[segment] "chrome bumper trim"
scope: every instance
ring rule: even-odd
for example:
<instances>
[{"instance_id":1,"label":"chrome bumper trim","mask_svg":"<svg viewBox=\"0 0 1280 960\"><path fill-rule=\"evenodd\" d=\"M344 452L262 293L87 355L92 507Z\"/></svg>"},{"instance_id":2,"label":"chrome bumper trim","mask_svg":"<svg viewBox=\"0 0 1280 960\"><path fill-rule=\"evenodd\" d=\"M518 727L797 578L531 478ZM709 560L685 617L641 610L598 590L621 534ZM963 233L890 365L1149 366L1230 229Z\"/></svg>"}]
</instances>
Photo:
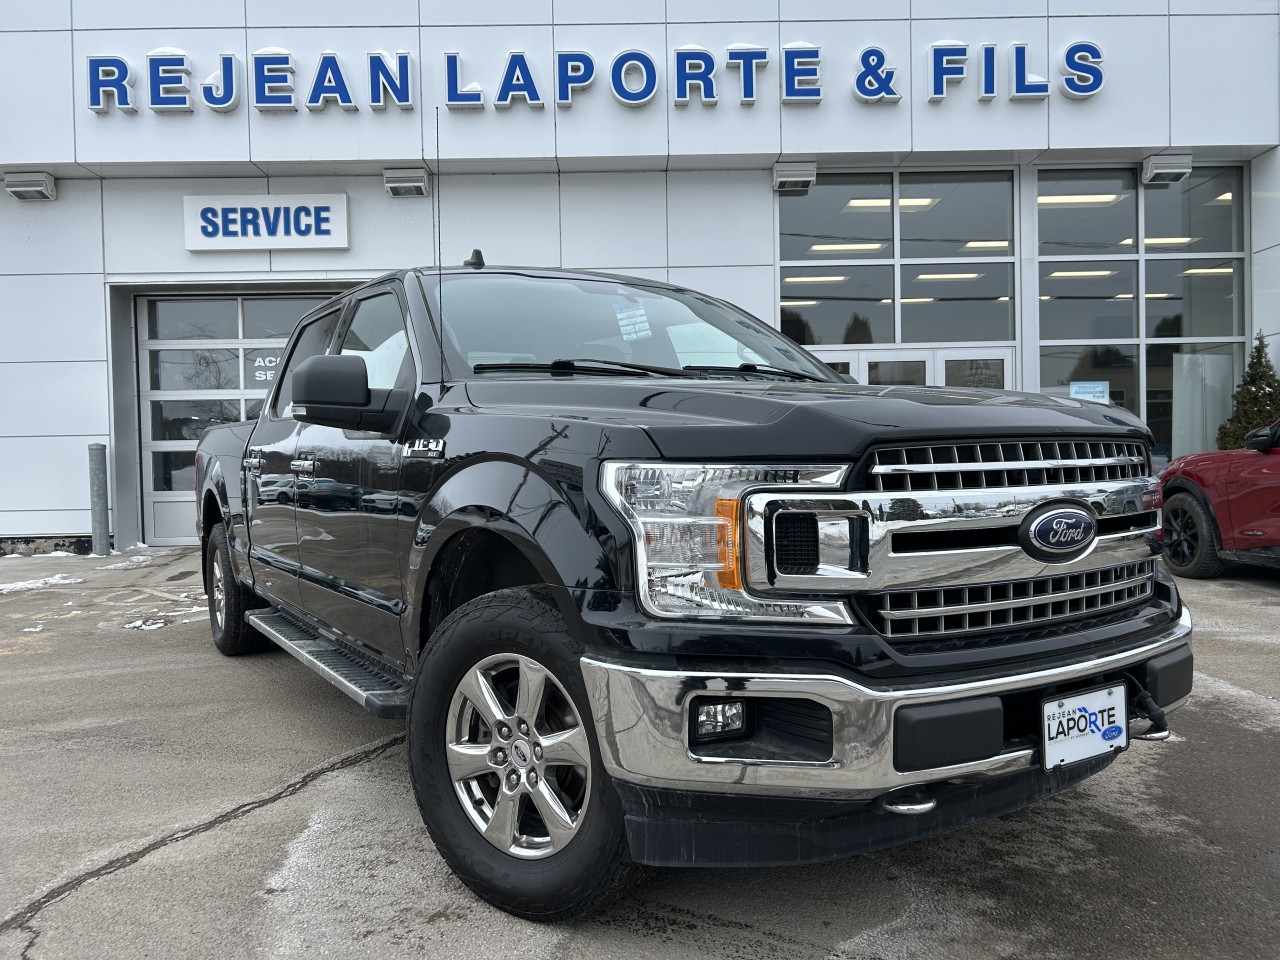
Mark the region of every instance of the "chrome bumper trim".
<instances>
[{"instance_id":1,"label":"chrome bumper trim","mask_svg":"<svg viewBox=\"0 0 1280 960\"><path fill-rule=\"evenodd\" d=\"M1070 681L1136 664L1190 642L1193 622L1185 607L1178 622L1138 649L1062 667L979 681L908 689L877 689L838 676L798 673L687 672L646 669L583 656L581 662L603 760L610 776L633 783L674 789L840 799L870 799L901 788L936 781L981 779L1015 773L1032 767L1034 751L1025 749L974 762L905 774L893 766L894 713L900 706L997 694ZM759 696L810 698L832 711L835 749L832 759L820 762L729 759L695 756L688 748L688 703L696 695L748 697Z\"/></svg>"}]
</instances>

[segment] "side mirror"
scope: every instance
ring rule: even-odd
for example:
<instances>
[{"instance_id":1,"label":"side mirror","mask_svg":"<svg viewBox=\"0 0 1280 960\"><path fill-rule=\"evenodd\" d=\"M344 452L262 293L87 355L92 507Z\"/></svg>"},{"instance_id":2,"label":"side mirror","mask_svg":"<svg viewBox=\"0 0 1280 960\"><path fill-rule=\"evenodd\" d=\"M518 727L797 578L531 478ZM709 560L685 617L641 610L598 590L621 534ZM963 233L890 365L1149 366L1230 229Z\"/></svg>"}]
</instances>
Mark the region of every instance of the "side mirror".
<instances>
[{"instance_id":1,"label":"side mirror","mask_svg":"<svg viewBox=\"0 0 1280 960\"><path fill-rule=\"evenodd\" d=\"M1249 449L1261 452L1266 452L1273 448L1272 431L1272 427L1259 427L1246 435L1245 442L1245 447Z\"/></svg>"},{"instance_id":2,"label":"side mirror","mask_svg":"<svg viewBox=\"0 0 1280 960\"><path fill-rule=\"evenodd\" d=\"M292 379L292 416L297 421L346 429L381 433L392 429L403 412L403 398L392 390L370 390L368 383L368 372L363 357L353 355L339 356L322 355L309 358L297 366Z\"/></svg>"}]
</instances>

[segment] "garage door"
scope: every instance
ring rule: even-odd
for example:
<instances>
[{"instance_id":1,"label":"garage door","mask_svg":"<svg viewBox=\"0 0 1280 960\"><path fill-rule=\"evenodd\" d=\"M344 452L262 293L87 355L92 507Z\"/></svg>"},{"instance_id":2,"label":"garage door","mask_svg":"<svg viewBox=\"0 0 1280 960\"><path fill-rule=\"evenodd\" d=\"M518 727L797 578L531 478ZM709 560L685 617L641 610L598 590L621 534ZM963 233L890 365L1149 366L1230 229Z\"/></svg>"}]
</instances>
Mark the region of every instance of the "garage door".
<instances>
[{"instance_id":1,"label":"garage door","mask_svg":"<svg viewBox=\"0 0 1280 960\"><path fill-rule=\"evenodd\" d=\"M152 545L194 544L194 455L199 436L209 425L256 418L273 379L280 354L297 320L329 295L282 297L199 297L139 298L137 314L142 510L145 542Z\"/></svg>"}]
</instances>

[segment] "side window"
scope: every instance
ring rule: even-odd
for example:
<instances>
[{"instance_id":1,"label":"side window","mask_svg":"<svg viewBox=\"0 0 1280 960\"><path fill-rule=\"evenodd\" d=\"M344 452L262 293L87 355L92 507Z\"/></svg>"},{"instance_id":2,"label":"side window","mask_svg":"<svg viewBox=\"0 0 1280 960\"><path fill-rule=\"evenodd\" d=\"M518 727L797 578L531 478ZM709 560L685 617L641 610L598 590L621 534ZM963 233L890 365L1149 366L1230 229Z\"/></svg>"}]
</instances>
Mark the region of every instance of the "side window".
<instances>
[{"instance_id":1,"label":"side window","mask_svg":"<svg viewBox=\"0 0 1280 960\"><path fill-rule=\"evenodd\" d=\"M368 298L360 302L349 327L343 337L340 354L361 356L365 359L370 389L388 389L407 386L413 370L404 321L399 302L393 293L385 293Z\"/></svg>"},{"instance_id":2,"label":"side window","mask_svg":"<svg viewBox=\"0 0 1280 960\"><path fill-rule=\"evenodd\" d=\"M272 406L271 415L274 419L284 419L291 416L291 382L293 372L301 362L311 357L324 353L334 333L341 310L336 310L309 323L302 331L284 366Z\"/></svg>"}]
</instances>

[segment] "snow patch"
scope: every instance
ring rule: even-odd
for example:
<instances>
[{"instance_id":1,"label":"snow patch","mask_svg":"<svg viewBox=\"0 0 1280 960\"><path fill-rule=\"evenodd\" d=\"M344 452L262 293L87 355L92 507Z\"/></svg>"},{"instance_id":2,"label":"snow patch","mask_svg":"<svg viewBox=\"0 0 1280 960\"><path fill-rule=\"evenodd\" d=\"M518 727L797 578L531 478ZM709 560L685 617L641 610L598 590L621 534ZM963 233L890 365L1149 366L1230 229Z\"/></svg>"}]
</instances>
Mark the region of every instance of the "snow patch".
<instances>
[{"instance_id":1,"label":"snow patch","mask_svg":"<svg viewBox=\"0 0 1280 960\"><path fill-rule=\"evenodd\" d=\"M168 625L168 622L162 619L144 618L124 625L124 629L147 631L159 629Z\"/></svg>"},{"instance_id":2,"label":"snow patch","mask_svg":"<svg viewBox=\"0 0 1280 960\"><path fill-rule=\"evenodd\" d=\"M64 574L58 574L54 576L33 580L0 584L0 595L38 589L50 586L76 584L85 582L82 578L72 578Z\"/></svg>"},{"instance_id":3,"label":"snow patch","mask_svg":"<svg viewBox=\"0 0 1280 960\"><path fill-rule=\"evenodd\" d=\"M24 628L22 632L31 633L38 633L43 631L44 627L44 623L38 622L35 627Z\"/></svg>"}]
</instances>

